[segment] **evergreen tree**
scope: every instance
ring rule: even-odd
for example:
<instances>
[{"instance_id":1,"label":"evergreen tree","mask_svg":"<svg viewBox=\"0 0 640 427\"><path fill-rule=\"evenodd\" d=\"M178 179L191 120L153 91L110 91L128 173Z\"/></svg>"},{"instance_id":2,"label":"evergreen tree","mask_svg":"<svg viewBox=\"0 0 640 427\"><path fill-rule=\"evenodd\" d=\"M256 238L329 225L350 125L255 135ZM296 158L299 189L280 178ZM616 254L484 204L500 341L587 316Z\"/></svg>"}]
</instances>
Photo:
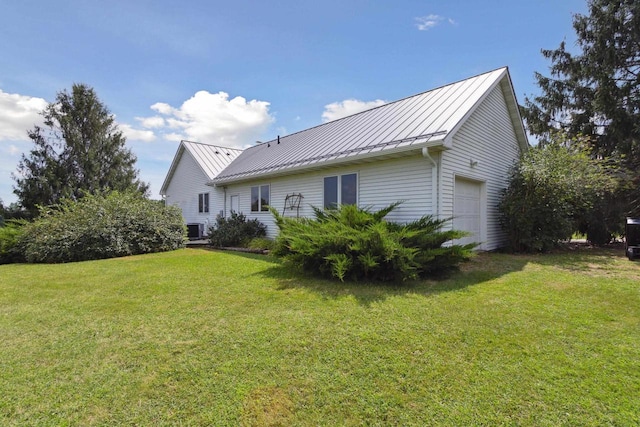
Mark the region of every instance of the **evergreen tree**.
<instances>
[{"instance_id":1,"label":"evergreen tree","mask_svg":"<svg viewBox=\"0 0 640 427\"><path fill-rule=\"evenodd\" d=\"M27 133L34 145L28 156L23 155L18 165L17 174L12 175L16 183L13 191L18 197L21 206L32 214L36 214L38 205L46 206L58 203L63 198L79 199L84 194L110 189L123 191L133 189L145 194L149 186L138 179L138 172L135 168L136 157L125 145L126 139L118 129L113 116L100 100L93 89L83 84L74 84L70 93L65 90L57 94L55 102L49 104L42 113L44 117L44 127L36 126Z\"/></svg>"},{"instance_id":2,"label":"evergreen tree","mask_svg":"<svg viewBox=\"0 0 640 427\"><path fill-rule=\"evenodd\" d=\"M621 187L632 190L616 195L616 199L624 198L627 203L625 209L627 214L635 211L640 215L640 174L640 71L640 3L636 0L588 0L589 15L574 15L573 26L577 36L577 53L570 53L563 41L556 50L543 50L542 54L552 62L549 77L536 72L536 80L542 91L541 95L526 99L523 113L529 132L538 136L542 145L550 141L552 134L559 130L570 137L587 136L592 141L593 155L600 158L608 157L617 161L622 170L627 172L628 185Z\"/></svg>"}]
</instances>

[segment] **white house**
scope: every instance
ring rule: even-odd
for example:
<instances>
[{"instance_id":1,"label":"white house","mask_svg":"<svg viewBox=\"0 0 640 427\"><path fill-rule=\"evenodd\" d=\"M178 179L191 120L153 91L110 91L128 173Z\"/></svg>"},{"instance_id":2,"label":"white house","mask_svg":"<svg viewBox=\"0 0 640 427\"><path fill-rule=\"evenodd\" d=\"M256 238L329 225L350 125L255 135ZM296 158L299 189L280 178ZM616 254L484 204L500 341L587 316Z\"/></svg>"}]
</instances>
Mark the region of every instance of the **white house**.
<instances>
[{"instance_id":1,"label":"white house","mask_svg":"<svg viewBox=\"0 0 640 427\"><path fill-rule=\"evenodd\" d=\"M205 169L199 162L200 156L184 156L190 143L182 143L161 191L169 204L181 200L197 200L197 195L209 190L211 207L225 215L239 211L266 224L271 237L278 231L267 206L273 207L289 216L312 216L312 206L327 207L348 203L378 209L398 200L405 202L387 218L404 223L428 214L441 218L454 218L448 226L472 232L472 236L463 240L481 242L481 249L490 250L502 246L505 237L500 228L497 209L501 190L506 187L509 169L528 145L508 69L501 68L496 70L377 107L357 114L250 147L238 154L235 150L225 157L231 161L222 168L196 177L192 170ZM181 205L186 222L200 219L194 212L197 205Z\"/></svg>"},{"instance_id":2,"label":"white house","mask_svg":"<svg viewBox=\"0 0 640 427\"><path fill-rule=\"evenodd\" d=\"M240 154L241 150L188 141L181 141L161 189L160 194L164 196L166 203L180 207L184 218L189 227L189 237L197 237L205 235L209 227L214 224L216 216L221 212L223 202L223 194L207 184L214 178Z\"/></svg>"}]
</instances>

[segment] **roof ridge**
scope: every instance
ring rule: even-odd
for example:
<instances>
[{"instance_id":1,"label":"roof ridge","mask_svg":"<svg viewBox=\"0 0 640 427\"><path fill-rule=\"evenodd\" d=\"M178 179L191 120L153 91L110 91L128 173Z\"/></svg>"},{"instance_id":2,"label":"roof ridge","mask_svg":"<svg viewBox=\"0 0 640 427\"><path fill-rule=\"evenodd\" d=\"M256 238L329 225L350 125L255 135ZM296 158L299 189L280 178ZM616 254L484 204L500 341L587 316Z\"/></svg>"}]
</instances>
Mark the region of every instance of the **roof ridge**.
<instances>
[{"instance_id":1,"label":"roof ridge","mask_svg":"<svg viewBox=\"0 0 640 427\"><path fill-rule=\"evenodd\" d=\"M227 150L240 151L244 151L244 149L228 147L220 145L215 144L211 144L202 142L186 140L182 140L179 142L184 143L197 144L209 147L213 147Z\"/></svg>"},{"instance_id":2,"label":"roof ridge","mask_svg":"<svg viewBox=\"0 0 640 427\"><path fill-rule=\"evenodd\" d=\"M508 66L502 66L495 69L481 73L449 83L441 85L437 87L411 95L374 107L343 117L327 122L323 123L283 136L279 136L270 140L258 143L246 148L245 150L249 150L267 143L275 142L279 138L280 140L305 132L343 120L379 109L394 104L438 90L461 83L468 80L474 79L487 74L490 74L499 70L506 69L508 70Z\"/></svg>"}]
</instances>

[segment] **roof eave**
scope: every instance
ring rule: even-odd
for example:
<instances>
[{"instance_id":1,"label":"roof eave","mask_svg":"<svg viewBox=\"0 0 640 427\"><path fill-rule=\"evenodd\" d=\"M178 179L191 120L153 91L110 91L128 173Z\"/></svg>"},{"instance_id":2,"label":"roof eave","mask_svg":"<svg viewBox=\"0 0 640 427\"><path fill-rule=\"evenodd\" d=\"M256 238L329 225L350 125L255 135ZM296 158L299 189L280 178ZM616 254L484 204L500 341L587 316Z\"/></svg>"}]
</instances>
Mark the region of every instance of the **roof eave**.
<instances>
[{"instance_id":1,"label":"roof eave","mask_svg":"<svg viewBox=\"0 0 640 427\"><path fill-rule=\"evenodd\" d=\"M389 149L360 154L356 156L342 157L309 164L305 164L298 166L290 167L283 169L274 169L260 173L247 175L224 177L217 177L209 181L207 185L213 186L220 185L232 184L260 179L269 178L274 176L295 174L310 170L323 169L344 164L357 163L373 158L391 156L424 148L444 147L444 136L437 139L420 142L414 144L393 149Z\"/></svg>"},{"instance_id":2,"label":"roof eave","mask_svg":"<svg viewBox=\"0 0 640 427\"><path fill-rule=\"evenodd\" d=\"M445 148L452 148L453 140L454 136L457 132L482 103L486 98L497 86L501 85L505 98L518 143L522 152L526 151L529 147L528 139L525 132L516 97L512 82L508 71L508 67L504 67L503 71L500 75L476 102L466 113L446 137L443 144Z\"/></svg>"},{"instance_id":3,"label":"roof eave","mask_svg":"<svg viewBox=\"0 0 640 427\"><path fill-rule=\"evenodd\" d=\"M503 79L505 75L508 75L508 70L505 66L500 74L491 85L476 101L465 113L451 130L445 139L444 144L446 148L453 148L453 140L454 136L462 127L477 109L484 101L489 94L499 83ZM498 71L498 69L494 71Z\"/></svg>"},{"instance_id":4,"label":"roof eave","mask_svg":"<svg viewBox=\"0 0 640 427\"><path fill-rule=\"evenodd\" d=\"M510 75L507 71L506 80L506 88L510 93L511 95L507 101L512 119L514 122L514 128L522 152L527 151L530 147L529 141L520 112L520 108Z\"/></svg>"},{"instance_id":5,"label":"roof eave","mask_svg":"<svg viewBox=\"0 0 640 427\"><path fill-rule=\"evenodd\" d=\"M184 144L181 142L175 154L170 167L159 193L162 197L166 195L166 191L172 178L174 174L180 159L182 155L185 150Z\"/></svg>"}]
</instances>

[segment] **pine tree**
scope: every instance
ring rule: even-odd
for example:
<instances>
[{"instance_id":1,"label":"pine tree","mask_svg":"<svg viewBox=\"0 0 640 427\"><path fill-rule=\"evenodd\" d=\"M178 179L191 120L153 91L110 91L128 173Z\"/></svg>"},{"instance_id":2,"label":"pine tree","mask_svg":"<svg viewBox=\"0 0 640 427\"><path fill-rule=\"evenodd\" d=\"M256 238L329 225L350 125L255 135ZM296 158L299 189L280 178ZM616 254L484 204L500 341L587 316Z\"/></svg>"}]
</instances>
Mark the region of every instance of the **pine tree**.
<instances>
[{"instance_id":1,"label":"pine tree","mask_svg":"<svg viewBox=\"0 0 640 427\"><path fill-rule=\"evenodd\" d=\"M149 186L138 179L138 172L135 168L136 157L125 145L126 139L118 129L113 116L100 100L93 89L83 84L74 84L70 93L65 90L57 94L55 102L49 104L42 113L44 119L44 127L36 126L27 133L34 145L28 156L23 155L18 165L17 173L12 176L16 183L14 193L18 196L20 205L35 216L38 205L46 206L55 204L65 197L75 199L81 198L84 194L107 190L124 190L135 189L145 194Z\"/></svg>"},{"instance_id":2,"label":"pine tree","mask_svg":"<svg viewBox=\"0 0 640 427\"><path fill-rule=\"evenodd\" d=\"M542 54L552 62L549 77L537 72L535 76L542 93L532 98L526 98L523 113L529 132L537 136L543 145L552 139L554 132L560 131L570 137L587 136L592 143L593 155L600 158L607 157L617 162L630 190L616 197L626 199L625 213L640 212L640 113L640 3L636 0L588 0L589 15L574 15L573 26L577 36L578 53L571 53L563 41L556 50L543 50Z\"/></svg>"}]
</instances>

